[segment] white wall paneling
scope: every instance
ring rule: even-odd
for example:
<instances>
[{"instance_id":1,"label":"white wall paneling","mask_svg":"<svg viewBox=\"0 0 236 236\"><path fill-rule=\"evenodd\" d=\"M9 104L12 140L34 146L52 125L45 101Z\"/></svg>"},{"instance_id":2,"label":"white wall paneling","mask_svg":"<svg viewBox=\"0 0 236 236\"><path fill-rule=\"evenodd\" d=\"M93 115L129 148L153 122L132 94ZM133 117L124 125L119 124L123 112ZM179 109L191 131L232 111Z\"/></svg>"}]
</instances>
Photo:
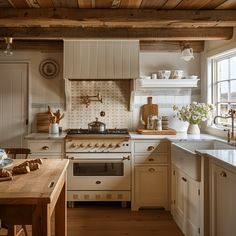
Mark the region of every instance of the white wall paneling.
<instances>
[{"instance_id":1,"label":"white wall paneling","mask_svg":"<svg viewBox=\"0 0 236 236\"><path fill-rule=\"evenodd\" d=\"M126 79L137 78L139 75L139 40L64 40L64 78L71 79Z\"/></svg>"},{"instance_id":2,"label":"white wall paneling","mask_svg":"<svg viewBox=\"0 0 236 236\"><path fill-rule=\"evenodd\" d=\"M1 134L0 141L0 147L24 147L24 137L27 133L27 128L26 121L28 117L28 94L27 90L28 84L28 73L29 67L27 62L19 61L18 62L0 61L0 68L1 73L0 82L0 130Z\"/></svg>"}]
</instances>

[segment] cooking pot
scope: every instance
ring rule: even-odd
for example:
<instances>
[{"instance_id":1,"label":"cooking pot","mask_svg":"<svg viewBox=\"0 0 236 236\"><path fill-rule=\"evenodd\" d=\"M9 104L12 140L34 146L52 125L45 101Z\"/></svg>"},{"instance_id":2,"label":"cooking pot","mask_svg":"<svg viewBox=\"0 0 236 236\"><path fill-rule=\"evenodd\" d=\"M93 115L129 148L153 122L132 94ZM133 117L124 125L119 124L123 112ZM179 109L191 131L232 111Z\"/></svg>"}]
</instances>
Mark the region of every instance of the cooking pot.
<instances>
[{"instance_id":1,"label":"cooking pot","mask_svg":"<svg viewBox=\"0 0 236 236\"><path fill-rule=\"evenodd\" d=\"M98 132L98 133L101 132L105 132L106 128L106 125L102 122L98 121L98 118L96 118L96 121L94 121L88 124L88 129L89 131Z\"/></svg>"}]
</instances>

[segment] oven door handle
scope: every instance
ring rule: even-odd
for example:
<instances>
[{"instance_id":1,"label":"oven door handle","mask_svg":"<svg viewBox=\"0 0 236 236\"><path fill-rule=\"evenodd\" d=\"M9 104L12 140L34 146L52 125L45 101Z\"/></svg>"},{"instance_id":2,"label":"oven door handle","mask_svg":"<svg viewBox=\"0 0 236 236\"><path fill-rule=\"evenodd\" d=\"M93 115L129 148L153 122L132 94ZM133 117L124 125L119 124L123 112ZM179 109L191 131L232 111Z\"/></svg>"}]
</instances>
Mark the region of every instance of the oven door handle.
<instances>
[{"instance_id":1,"label":"oven door handle","mask_svg":"<svg viewBox=\"0 0 236 236\"><path fill-rule=\"evenodd\" d=\"M91 158L75 157L72 156L68 157L67 155L67 159L72 160L76 160L74 161L78 160L82 160L85 161L83 160L89 161L104 160L108 161L111 160L122 160L122 161L126 160L130 160L130 155L125 156L116 158L115 157L107 158L98 158L100 157L96 158Z\"/></svg>"}]
</instances>

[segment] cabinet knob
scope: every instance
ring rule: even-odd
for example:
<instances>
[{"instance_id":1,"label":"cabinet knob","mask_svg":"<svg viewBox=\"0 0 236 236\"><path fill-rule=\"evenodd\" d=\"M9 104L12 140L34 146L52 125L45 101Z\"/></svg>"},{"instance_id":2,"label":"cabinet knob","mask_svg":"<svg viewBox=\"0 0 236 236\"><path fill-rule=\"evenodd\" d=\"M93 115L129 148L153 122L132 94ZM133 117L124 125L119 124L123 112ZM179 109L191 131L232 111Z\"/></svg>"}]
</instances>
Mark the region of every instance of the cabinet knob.
<instances>
[{"instance_id":1,"label":"cabinet knob","mask_svg":"<svg viewBox=\"0 0 236 236\"><path fill-rule=\"evenodd\" d=\"M148 171L152 173L156 171L155 170L154 168L149 168Z\"/></svg>"},{"instance_id":2,"label":"cabinet knob","mask_svg":"<svg viewBox=\"0 0 236 236\"><path fill-rule=\"evenodd\" d=\"M130 155L126 156L123 156L122 160L130 160Z\"/></svg>"},{"instance_id":3,"label":"cabinet knob","mask_svg":"<svg viewBox=\"0 0 236 236\"><path fill-rule=\"evenodd\" d=\"M96 181L96 184L101 184L101 181Z\"/></svg>"},{"instance_id":4,"label":"cabinet knob","mask_svg":"<svg viewBox=\"0 0 236 236\"><path fill-rule=\"evenodd\" d=\"M47 146L43 146L42 149L44 150L48 150L50 148Z\"/></svg>"},{"instance_id":5,"label":"cabinet knob","mask_svg":"<svg viewBox=\"0 0 236 236\"><path fill-rule=\"evenodd\" d=\"M74 144L73 142L71 145L72 148L75 148L76 146L75 142Z\"/></svg>"},{"instance_id":6,"label":"cabinet knob","mask_svg":"<svg viewBox=\"0 0 236 236\"><path fill-rule=\"evenodd\" d=\"M223 170L220 174L221 177L227 177L227 173L224 171Z\"/></svg>"},{"instance_id":7,"label":"cabinet knob","mask_svg":"<svg viewBox=\"0 0 236 236\"><path fill-rule=\"evenodd\" d=\"M147 149L147 151L152 151L156 148L153 146L149 146Z\"/></svg>"},{"instance_id":8,"label":"cabinet knob","mask_svg":"<svg viewBox=\"0 0 236 236\"><path fill-rule=\"evenodd\" d=\"M154 158L149 158L148 161L152 161L150 162L154 161Z\"/></svg>"}]
</instances>

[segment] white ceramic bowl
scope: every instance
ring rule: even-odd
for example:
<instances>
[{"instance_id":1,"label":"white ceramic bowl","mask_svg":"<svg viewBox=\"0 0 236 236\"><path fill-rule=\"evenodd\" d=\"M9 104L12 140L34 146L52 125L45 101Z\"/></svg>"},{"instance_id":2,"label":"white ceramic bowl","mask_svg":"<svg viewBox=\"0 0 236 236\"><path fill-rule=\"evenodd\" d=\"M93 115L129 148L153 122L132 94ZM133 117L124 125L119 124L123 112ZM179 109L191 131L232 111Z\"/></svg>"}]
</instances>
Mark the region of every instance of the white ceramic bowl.
<instances>
[{"instance_id":1,"label":"white ceramic bowl","mask_svg":"<svg viewBox=\"0 0 236 236\"><path fill-rule=\"evenodd\" d=\"M171 71L171 79L181 79L183 76L183 70L175 70Z\"/></svg>"},{"instance_id":2,"label":"white ceramic bowl","mask_svg":"<svg viewBox=\"0 0 236 236\"><path fill-rule=\"evenodd\" d=\"M191 75L190 74L189 79L197 79L199 77L195 75Z\"/></svg>"},{"instance_id":3,"label":"white ceramic bowl","mask_svg":"<svg viewBox=\"0 0 236 236\"><path fill-rule=\"evenodd\" d=\"M157 75L158 79L169 79L170 75L171 75L171 71L169 70L159 70L158 72L157 70Z\"/></svg>"}]
</instances>

